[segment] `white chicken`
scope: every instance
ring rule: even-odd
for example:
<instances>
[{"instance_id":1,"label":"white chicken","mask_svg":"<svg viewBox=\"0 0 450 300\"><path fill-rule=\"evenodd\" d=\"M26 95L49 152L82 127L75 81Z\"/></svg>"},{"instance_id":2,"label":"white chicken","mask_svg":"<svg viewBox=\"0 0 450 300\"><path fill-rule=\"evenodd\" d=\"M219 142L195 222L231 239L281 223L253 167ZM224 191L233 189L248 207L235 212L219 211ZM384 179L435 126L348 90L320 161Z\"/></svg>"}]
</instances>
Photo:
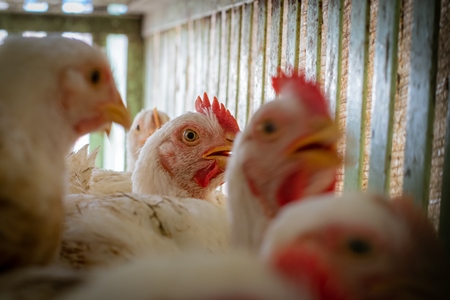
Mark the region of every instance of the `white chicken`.
<instances>
[{"instance_id":1,"label":"white chicken","mask_svg":"<svg viewBox=\"0 0 450 300\"><path fill-rule=\"evenodd\" d=\"M192 248L200 248L214 253L227 251L229 238L225 207L219 203L216 188L223 182L224 172L234 137L239 130L236 120L231 115L215 98L211 104L205 93L204 99L198 98L196 104L197 113L188 113L172 120L157 131L147 140L140 154L133 177L133 190L138 193L103 196L71 195L66 198L66 224L61 253L61 262L77 268L104 265L113 265L124 260L129 260L144 254L177 251Z\"/></svg>"},{"instance_id":2,"label":"white chicken","mask_svg":"<svg viewBox=\"0 0 450 300\"><path fill-rule=\"evenodd\" d=\"M232 240L233 244L243 248L258 250L266 227L282 206L292 201L298 201L307 196L335 191L336 171L341 162L337 150L337 142L340 137L340 133L329 112L327 103L317 84L306 81L304 76L295 74L289 77L282 73L272 79L274 88L277 95L276 99L262 106L254 115L242 134L238 136L233 147L233 155L230 159L226 174Z\"/></svg>"},{"instance_id":3,"label":"white chicken","mask_svg":"<svg viewBox=\"0 0 450 300\"><path fill-rule=\"evenodd\" d=\"M74 170L93 168L90 186L85 193L100 196L118 193L125 193L154 194L179 197L189 197L207 200L223 205L226 197L216 189L223 181L226 163L235 135L240 131L235 119L223 105L215 97L212 104L205 92L203 100L198 96L196 103L196 113L189 112L170 121L148 138L141 150L134 172L117 172L95 168L91 165L68 167ZM79 157L78 161L88 161ZM85 153L74 154L84 156Z\"/></svg>"},{"instance_id":4,"label":"white chicken","mask_svg":"<svg viewBox=\"0 0 450 300\"><path fill-rule=\"evenodd\" d=\"M127 135L127 172L132 172L133 171L141 149L145 143L146 140L159 128L170 120L169 116L163 112L158 110L155 108L140 111L135 117L132 125L130 130Z\"/></svg>"},{"instance_id":5,"label":"white chicken","mask_svg":"<svg viewBox=\"0 0 450 300\"><path fill-rule=\"evenodd\" d=\"M298 300L413 299L446 299L449 280L449 269L433 227L422 213L402 198L390 201L382 197L363 193L346 194L339 198L331 194L306 198L300 202L294 202L285 206L269 226L266 233L259 259L254 255L238 252L212 256L201 253L185 253L173 255L151 256L131 264L98 272L88 279L89 283L67 296L64 300L126 299L135 300L159 299L174 300L207 300L218 299L237 300L294 299Z\"/></svg>"},{"instance_id":6,"label":"white chicken","mask_svg":"<svg viewBox=\"0 0 450 300\"><path fill-rule=\"evenodd\" d=\"M299 203L295 202L286 206L271 224L262 247L262 255L267 263L274 266L284 274L290 274L289 280L302 284L308 281L308 287L312 294L319 299L372 299L376 300L389 299L448 299L448 287L450 283L450 269L442 248L433 227L422 212L414 206L410 199L398 198L390 200L384 197L371 194L351 193L336 199L333 195L318 196Z\"/></svg>"},{"instance_id":7,"label":"white chicken","mask_svg":"<svg viewBox=\"0 0 450 300\"><path fill-rule=\"evenodd\" d=\"M94 130L109 128L111 121L118 122L128 128L132 122L115 85L107 59L101 51L79 41L56 37L51 37L40 39L30 38L10 37L0 47L0 206L0 271L31 265L41 265L50 263L57 253L63 226L64 216L62 198L65 192L65 165L64 160L78 137Z\"/></svg>"}]
</instances>

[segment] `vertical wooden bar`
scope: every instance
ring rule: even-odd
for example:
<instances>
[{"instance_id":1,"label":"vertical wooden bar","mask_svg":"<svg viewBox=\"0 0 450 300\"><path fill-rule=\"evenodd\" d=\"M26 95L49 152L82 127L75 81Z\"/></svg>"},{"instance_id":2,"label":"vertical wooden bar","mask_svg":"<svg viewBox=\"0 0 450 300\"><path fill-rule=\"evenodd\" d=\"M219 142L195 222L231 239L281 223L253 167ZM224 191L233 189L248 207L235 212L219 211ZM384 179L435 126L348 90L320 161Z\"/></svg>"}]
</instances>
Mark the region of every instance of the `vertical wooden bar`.
<instances>
[{"instance_id":1,"label":"vertical wooden bar","mask_svg":"<svg viewBox=\"0 0 450 300\"><path fill-rule=\"evenodd\" d=\"M364 156L365 124L365 116L367 93L367 78L369 27L368 26L370 10L369 0L357 1L352 4L349 55L351 62L348 66L346 125L346 145L350 145L345 150L345 160L349 165L345 168L344 187L344 191L352 191L361 189Z\"/></svg>"},{"instance_id":2,"label":"vertical wooden bar","mask_svg":"<svg viewBox=\"0 0 450 300\"><path fill-rule=\"evenodd\" d=\"M327 36L325 81L324 86L325 90L325 94L329 102L331 114L338 120L340 87L340 76L342 52L342 18L343 0L328 0L328 29ZM351 64L354 64L353 60Z\"/></svg>"},{"instance_id":3,"label":"vertical wooden bar","mask_svg":"<svg viewBox=\"0 0 450 300\"><path fill-rule=\"evenodd\" d=\"M195 74L196 70L195 69L195 44L194 25L191 20L188 24L188 58L186 82L187 90L186 96L184 100L185 102L185 111L194 111L194 102L196 98L195 93Z\"/></svg>"},{"instance_id":4,"label":"vertical wooden bar","mask_svg":"<svg viewBox=\"0 0 450 300\"><path fill-rule=\"evenodd\" d=\"M219 85L219 89L218 100L222 103L227 103L228 93L228 77L230 57L230 44L231 22L231 11L222 11L222 30L221 43L220 64Z\"/></svg>"},{"instance_id":5,"label":"vertical wooden bar","mask_svg":"<svg viewBox=\"0 0 450 300\"><path fill-rule=\"evenodd\" d=\"M153 71L152 94L152 102L153 104L151 108L156 107L159 109L164 110L161 104L161 71L160 50L161 34L156 32L153 36L153 51L154 57L153 64L153 68L152 73Z\"/></svg>"},{"instance_id":6,"label":"vertical wooden bar","mask_svg":"<svg viewBox=\"0 0 450 300\"><path fill-rule=\"evenodd\" d=\"M94 132L89 134L89 152L91 152L98 147L100 147L100 151L98 151L98 152L95 163L97 167L102 168L104 164L104 141L105 135L102 133L98 132ZM106 44L107 34L103 34L97 33L93 35L93 42L94 44L99 46L100 47L105 51L106 51Z\"/></svg>"},{"instance_id":7,"label":"vertical wooden bar","mask_svg":"<svg viewBox=\"0 0 450 300\"><path fill-rule=\"evenodd\" d=\"M177 75L176 80L178 84L176 94L176 107L174 115L170 115L173 117L183 114L186 110L186 106L187 85L187 79L188 49L188 25L183 25L180 29L178 58L177 69Z\"/></svg>"},{"instance_id":8,"label":"vertical wooden bar","mask_svg":"<svg viewBox=\"0 0 450 300\"><path fill-rule=\"evenodd\" d=\"M164 111L170 113L170 109L168 95L168 57L169 57L167 52L169 47L168 46L169 39L168 38L168 31L161 33L160 44L160 85L161 83L160 90L160 94L158 99L159 105L158 103L158 108L160 108Z\"/></svg>"},{"instance_id":9,"label":"vertical wooden bar","mask_svg":"<svg viewBox=\"0 0 450 300\"><path fill-rule=\"evenodd\" d=\"M254 96L251 103L251 113L254 113L265 101L265 92L264 94L266 67L266 59L267 37L267 17L268 12L267 8L268 0L260 0L255 3L256 19L256 32L256 59L255 63L254 80Z\"/></svg>"},{"instance_id":10,"label":"vertical wooden bar","mask_svg":"<svg viewBox=\"0 0 450 300\"><path fill-rule=\"evenodd\" d=\"M320 81L320 71L321 35L321 0L308 0L307 11L307 34L306 53L305 74L308 79L312 81Z\"/></svg>"},{"instance_id":11,"label":"vertical wooden bar","mask_svg":"<svg viewBox=\"0 0 450 300\"><path fill-rule=\"evenodd\" d=\"M206 90L202 87L203 83L202 80L203 76L204 60L205 56L202 37L203 37L202 20L194 20L195 40L195 65L194 63L195 73L194 98L197 98L198 96L202 97L204 91Z\"/></svg>"},{"instance_id":12,"label":"vertical wooden bar","mask_svg":"<svg viewBox=\"0 0 450 300\"><path fill-rule=\"evenodd\" d=\"M155 56L154 58L153 35L145 39L145 73L144 96L144 107L149 108L153 106L153 101L152 97L153 83L154 78L153 74L154 70L154 64Z\"/></svg>"},{"instance_id":13,"label":"vertical wooden bar","mask_svg":"<svg viewBox=\"0 0 450 300\"><path fill-rule=\"evenodd\" d=\"M209 67L208 88L208 92L211 93L211 96L217 96L219 91L219 84L220 64L221 42L221 12L213 14L211 21L210 42L209 59Z\"/></svg>"},{"instance_id":14,"label":"vertical wooden bar","mask_svg":"<svg viewBox=\"0 0 450 300\"><path fill-rule=\"evenodd\" d=\"M234 117L237 115L237 107L239 84L239 79L240 43L242 12L240 7L236 8L232 9L231 22L231 30L230 51L230 55L228 81L228 95L226 103L226 106Z\"/></svg>"},{"instance_id":15,"label":"vertical wooden bar","mask_svg":"<svg viewBox=\"0 0 450 300\"><path fill-rule=\"evenodd\" d=\"M131 113L133 117L143 108L143 85L144 71L142 62L144 61L144 52L143 41L141 37L137 36L128 36L127 80L127 97L126 95L127 102L127 106Z\"/></svg>"},{"instance_id":16,"label":"vertical wooden bar","mask_svg":"<svg viewBox=\"0 0 450 300\"><path fill-rule=\"evenodd\" d=\"M277 68L281 67L282 38L283 20L283 16L284 0L272 0L272 7L271 12L272 16L270 30L270 44L269 65L268 72L269 78L277 74ZM266 84L266 89L265 100L273 100L275 97L275 93L273 89L269 80Z\"/></svg>"},{"instance_id":17,"label":"vertical wooden bar","mask_svg":"<svg viewBox=\"0 0 450 300\"><path fill-rule=\"evenodd\" d=\"M168 108L167 111L172 116L176 114L175 99L175 91L176 87L175 83L176 66L178 57L176 52L177 48L176 33L176 29L172 29L166 33L167 37L166 44L166 62L167 66L166 81L166 104Z\"/></svg>"},{"instance_id":18,"label":"vertical wooden bar","mask_svg":"<svg viewBox=\"0 0 450 300\"><path fill-rule=\"evenodd\" d=\"M444 248L448 257L450 257L450 92L448 92L447 107L446 128L446 132L444 150L444 162L443 167L441 200L440 205L439 228L439 236L443 243ZM450 76L447 81L447 90L450 91Z\"/></svg>"},{"instance_id":19,"label":"vertical wooden bar","mask_svg":"<svg viewBox=\"0 0 450 300\"><path fill-rule=\"evenodd\" d=\"M202 19L201 23L202 27L202 48L203 46L202 52L204 53L203 58L202 71L201 81L202 79L201 85L202 89L200 93L205 92L211 93L208 89L208 85L209 77L211 76L210 71L210 64L209 66L210 58L210 40L211 20L211 16L206 18Z\"/></svg>"},{"instance_id":20,"label":"vertical wooden bar","mask_svg":"<svg viewBox=\"0 0 450 300\"><path fill-rule=\"evenodd\" d=\"M377 26L377 31L375 51L372 102L371 127L372 132L371 137L371 147L369 163L369 170L368 189L380 192L387 192L389 186L390 158L392 139L392 119L393 115L392 111L395 98L397 63L398 33L400 2L399 0L379 0Z\"/></svg>"},{"instance_id":21,"label":"vertical wooden bar","mask_svg":"<svg viewBox=\"0 0 450 300\"><path fill-rule=\"evenodd\" d=\"M413 13L411 47L411 57L409 83L409 101L407 109L406 141L405 148L403 191L414 198L415 204L427 210L429 193L431 162L432 136L434 115L437 65L438 32L440 1L434 0L425 1L413 0Z\"/></svg>"},{"instance_id":22,"label":"vertical wooden bar","mask_svg":"<svg viewBox=\"0 0 450 300\"><path fill-rule=\"evenodd\" d=\"M240 128L244 128L245 124L247 123L249 108L250 83L252 63L251 56L252 50L252 46L253 4L246 4L242 6L242 31L240 41L240 54L239 81L237 119Z\"/></svg>"},{"instance_id":23,"label":"vertical wooden bar","mask_svg":"<svg viewBox=\"0 0 450 300\"><path fill-rule=\"evenodd\" d=\"M292 70L298 68L299 62L300 38L300 34L301 22L300 24L301 16L301 3L297 0L288 0L287 24L286 51L286 64L287 68L286 72L291 73Z\"/></svg>"}]
</instances>

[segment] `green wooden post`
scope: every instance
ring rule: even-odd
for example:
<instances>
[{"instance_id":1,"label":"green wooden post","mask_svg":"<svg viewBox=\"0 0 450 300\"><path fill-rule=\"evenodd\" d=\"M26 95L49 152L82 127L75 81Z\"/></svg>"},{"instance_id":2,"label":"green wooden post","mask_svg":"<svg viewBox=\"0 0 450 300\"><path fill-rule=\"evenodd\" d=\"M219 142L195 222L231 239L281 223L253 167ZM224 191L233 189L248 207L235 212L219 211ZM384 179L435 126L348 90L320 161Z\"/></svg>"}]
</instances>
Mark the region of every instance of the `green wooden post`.
<instances>
[{"instance_id":1,"label":"green wooden post","mask_svg":"<svg viewBox=\"0 0 450 300\"><path fill-rule=\"evenodd\" d=\"M375 50L372 101L371 132L371 146L369 166L369 174L368 189L374 191L385 193L389 190L390 166L390 159L392 140L392 127L393 111L396 87L397 71L397 57L399 24L400 0L379 0L376 43Z\"/></svg>"},{"instance_id":2,"label":"green wooden post","mask_svg":"<svg viewBox=\"0 0 450 300\"><path fill-rule=\"evenodd\" d=\"M143 107L143 95L144 87L143 89L144 67L144 48L143 39L139 36L128 36L128 47L127 70L127 85L126 92L127 106L133 118Z\"/></svg>"},{"instance_id":3,"label":"green wooden post","mask_svg":"<svg viewBox=\"0 0 450 300\"><path fill-rule=\"evenodd\" d=\"M348 67L347 108L346 133L346 141L345 160L349 165L345 168L344 187L344 191L361 190L363 166L365 137L364 136L366 103L367 95L367 76L368 54L368 42L369 30L368 26L369 20L369 0L362 1L357 1L352 4L351 19L351 26L349 52L349 56L352 60Z\"/></svg>"},{"instance_id":4,"label":"green wooden post","mask_svg":"<svg viewBox=\"0 0 450 300\"><path fill-rule=\"evenodd\" d=\"M423 1L415 0L413 10L411 56L409 83L409 100L407 112L406 138L404 167L403 190L414 198L415 204L427 211L428 205L433 133L433 123L434 117L437 63L438 38L440 1L434 0Z\"/></svg>"},{"instance_id":5,"label":"green wooden post","mask_svg":"<svg viewBox=\"0 0 450 300\"><path fill-rule=\"evenodd\" d=\"M102 168L104 163L104 152L103 154L104 146L104 140L105 136L104 133L98 132L94 132L89 135L89 152L92 152L95 148L100 147L97 157L95 162L97 167ZM103 33L97 33L93 34L93 43L98 46L102 48L105 52L107 34Z\"/></svg>"},{"instance_id":6,"label":"green wooden post","mask_svg":"<svg viewBox=\"0 0 450 300\"><path fill-rule=\"evenodd\" d=\"M446 130L444 154L444 160L442 180L442 187L440 207L439 230L439 236L443 243L446 252L448 257L450 257L450 76L448 79L448 96L446 126Z\"/></svg>"}]
</instances>

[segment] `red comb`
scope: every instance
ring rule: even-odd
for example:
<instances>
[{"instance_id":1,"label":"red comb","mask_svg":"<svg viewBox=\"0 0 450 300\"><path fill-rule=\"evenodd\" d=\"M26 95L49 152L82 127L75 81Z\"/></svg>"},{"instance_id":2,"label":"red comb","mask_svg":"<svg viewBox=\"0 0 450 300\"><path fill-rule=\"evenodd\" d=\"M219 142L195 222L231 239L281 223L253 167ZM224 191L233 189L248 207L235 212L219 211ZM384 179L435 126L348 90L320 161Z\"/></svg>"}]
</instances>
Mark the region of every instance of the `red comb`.
<instances>
[{"instance_id":1,"label":"red comb","mask_svg":"<svg viewBox=\"0 0 450 300\"><path fill-rule=\"evenodd\" d=\"M297 99L303 103L312 110L312 111L322 115L330 115L328 107L328 104L317 83L309 82L306 80L305 76L302 71L300 74L295 70L293 71L291 76L286 75L285 73L279 70L277 76L272 77L272 85L277 95L279 95L285 86L289 86L289 88L293 89L293 93L297 96Z\"/></svg>"},{"instance_id":2,"label":"red comb","mask_svg":"<svg viewBox=\"0 0 450 300\"><path fill-rule=\"evenodd\" d=\"M197 112L204 114L209 110L211 110L217 118L219 123L223 128L232 132L236 133L240 132L239 126L235 118L231 114L229 110L227 110L223 104L219 103L217 98L215 96L212 105L211 104L207 95L205 91L202 99L198 96L195 103L195 108Z\"/></svg>"}]
</instances>

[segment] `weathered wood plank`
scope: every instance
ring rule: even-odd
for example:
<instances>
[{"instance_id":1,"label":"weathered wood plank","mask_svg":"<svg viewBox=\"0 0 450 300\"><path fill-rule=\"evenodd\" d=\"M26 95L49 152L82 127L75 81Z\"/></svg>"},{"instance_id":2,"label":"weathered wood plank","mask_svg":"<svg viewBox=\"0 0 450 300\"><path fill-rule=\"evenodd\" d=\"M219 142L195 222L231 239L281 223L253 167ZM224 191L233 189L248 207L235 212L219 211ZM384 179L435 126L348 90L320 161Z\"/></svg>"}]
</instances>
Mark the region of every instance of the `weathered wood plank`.
<instances>
[{"instance_id":1,"label":"weathered wood plank","mask_svg":"<svg viewBox=\"0 0 450 300\"><path fill-rule=\"evenodd\" d=\"M210 91L208 91L208 84L210 73L210 65L209 67L210 58L209 60L210 54L210 38L211 22L211 18L210 17L202 19L202 51L204 54L203 58L201 84L201 93L206 92L210 93Z\"/></svg>"},{"instance_id":2,"label":"weathered wood plank","mask_svg":"<svg viewBox=\"0 0 450 300\"><path fill-rule=\"evenodd\" d=\"M155 59L154 55L153 36L151 36L145 39L145 68L144 101L144 108L148 108L153 106L152 93L153 93L154 67Z\"/></svg>"},{"instance_id":3,"label":"weathered wood plank","mask_svg":"<svg viewBox=\"0 0 450 300\"><path fill-rule=\"evenodd\" d=\"M287 24L286 51L286 65L287 69L286 71L290 73L292 69L297 69L299 65L300 36L300 32L301 24L300 22L301 18L301 3L297 0L288 0Z\"/></svg>"},{"instance_id":4,"label":"weathered wood plank","mask_svg":"<svg viewBox=\"0 0 450 300\"><path fill-rule=\"evenodd\" d=\"M253 114L265 101L265 95L264 91L266 74L266 59L267 37L267 24L268 12L267 8L268 4L268 0L260 0L255 3L256 27L256 42L255 67L253 79L254 85L254 95L251 101L251 109L250 114Z\"/></svg>"},{"instance_id":5,"label":"weathered wood plank","mask_svg":"<svg viewBox=\"0 0 450 300\"><path fill-rule=\"evenodd\" d=\"M202 87L203 68L205 55L204 50L202 36L203 36L202 27L202 20L194 20L195 48L195 65L194 63L195 71L195 81L193 93L194 98L197 98L198 96L202 96L204 91L205 91Z\"/></svg>"},{"instance_id":6,"label":"weathered wood plank","mask_svg":"<svg viewBox=\"0 0 450 300\"><path fill-rule=\"evenodd\" d=\"M95 165L100 168L102 168L104 164L104 143L105 135L102 133L98 132L94 132L89 134L89 152L91 152L98 147L100 147L100 149L97 155ZM105 50L106 46L106 42L107 34L101 33L95 33L91 36L93 37L93 43L97 45Z\"/></svg>"},{"instance_id":7,"label":"weathered wood plank","mask_svg":"<svg viewBox=\"0 0 450 300\"><path fill-rule=\"evenodd\" d=\"M346 113L346 141L345 160L349 165L345 168L344 187L344 191L351 191L361 189L364 154L364 140L365 116L367 93L367 87L368 45L369 29L368 27L370 8L368 0L354 2L352 5L351 18L351 26L349 52L349 57L351 57L351 62L348 66L347 108Z\"/></svg>"},{"instance_id":8,"label":"weathered wood plank","mask_svg":"<svg viewBox=\"0 0 450 300\"><path fill-rule=\"evenodd\" d=\"M409 83L409 101L407 109L406 141L405 148L403 191L412 196L416 204L424 209L428 208L429 187L431 163L432 136L434 116L437 60L438 32L440 1L430 0L426 2L415 0L413 4L413 13L411 47L411 57Z\"/></svg>"},{"instance_id":9,"label":"weathered wood plank","mask_svg":"<svg viewBox=\"0 0 450 300\"><path fill-rule=\"evenodd\" d=\"M156 107L159 109L163 110L161 103L161 79L160 68L161 64L160 57L160 48L161 34L157 33L153 36L153 57L154 55L153 64L153 68L152 99L152 107L150 108Z\"/></svg>"},{"instance_id":10,"label":"weathered wood plank","mask_svg":"<svg viewBox=\"0 0 450 300\"><path fill-rule=\"evenodd\" d=\"M93 33L109 34L107 33L124 34L131 36L140 36L140 32L143 19L139 16L113 16L75 15L68 14L60 15L21 13L0 12L0 28L4 29L11 32L36 31L55 32L68 32Z\"/></svg>"},{"instance_id":11,"label":"weathered wood plank","mask_svg":"<svg viewBox=\"0 0 450 300\"><path fill-rule=\"evenodd\" d=\"M440 207L439 226L439 236L443 243L444 248L447 254L447 257L450 257L450 190L450 125L450 93L449 91L447 102L446 133L445 139L444 152L444 159L442 181L442 187ZM450 91L450 76L447 81L447 90Z\"/></svg>"},{"instance_id":12,"label":"weathered wood plank","mask_svg":"<svg viewBox=\"0 0 450 300\"><path fill-rule=\"evenodd\" d=\"M231 22L230 47L228 83L228 96L226 100L226 106L234 117L237 115L237 106L239 86L240 49L240 44L242 13L242 11L240 7L232 9Z\"/></svg>"},{"instance_id":13,"label":"weathered wood plank","mask_svg":"<svg viewBox=\"0 0 450 300\"><path fill-rule=\"evenodd\" d=\"M389 187L390 167L390 158L392 139L392 121L393 115L392 111L395 98L396 80L399 16L400 0L380 0L378 8L377 31L374 62L374 69L372 99L371 130L371 147L369 165L369 170L368 189L380 192L386 192Z\"/></svg>"},{"instance_id":14,"label":"weathered wood plank","mask_svg":"<svg viewBox=\"0 0 450 300\"><path fill-rule=\"evenodd\" d=\"M176 91L176 106L175 113L172 117L178 116L182 114L186 111L187 79L188 73L187 67L188 63L188 25L184 25L180 27L179 40L179 49L178 54L177 75L176 80L178 84Z\"/></svg>"},{"instance_id":15,"label":"weathered wood plank","mask_svg":"<svg viewBox=\"0 0 450 300\"><path fill-rule=\"evenodd\" d=\"M143 108L143 90L144 66L142 63L144 60L144 53L143 40L139 37L129 37L128 40L127 73L127 83L126 92L127 106L131 113L133 117Z\"/></svg>"},{"instance_id":16,"label":"weathered wood plank","mask_svg":"<svg viewBox=\"0 0 450 300\"><path fill-rule=\"evenodd\" d=\"M158 103L159 101L158 108L160 108L166 112L171 113L168 98L168 53L169 47L168 42L169 44L168 32L163 32L165 33L161 33L160 40L160 57L159 55L160 63L160 93Z\"/></svg>"},{"instance_id":17,"label":"weathered wood plank","mask_svg":"<svg viewBox=\"0 0 450 300\"><path fill-rule=\"evenodd\" d=\"M219 87L218 100L222 103L226 103L228 96L228 77L230 57L230 44L231 22L231 11L223 11L221 16L222 22L221 50L220 55L220 64L219 83Z\"/></svg>"},{"instance_id":18,"label":"weathered wood plank","mask_svg":"<svg viewBox=\"0 0 450 300\"><path fill-rule=\"evenodd\" d=\"M306 55L305 70L305 74L308 79L312 81L320 81L320 75L319 77L321 62L320 64L321 42L321 31L322 19L321 6L322 0L308 0L307 11L307 34Z\"/></svg>"},{"instance_id":19,"label":"weathered wood plank","mask_svg":"<svg viewBox=\"0 0 450 300\"><path fill-rule=\"evenodd\" d=\"M249 103L251 70L252 66L252 46L253 4L247 4L242 7L242 32L240 40L240 55L239 81L237 119L240 128L244 128L248 119Z\"/></svg>"},{"instance_id":20,"label":"weathered wood plank","mask_svg":"<svg viewBox=\"0 0 450 300\"><path fill-rule=\"evenodd\" d=\"M221 13L216 13L212 15L211 21L210 42L209 66L208 87L208 92L213 96L217 96L219 91L219 84L220 62L221 40Z\"/></svg>"},{"instance_id":21,"label":"weathered wood plank","mask_svg":"<svg viewBox=\"0 0 450 300\"><path fill-rule=\"evenodd\" d=\"M284 0L272 0L271 14L272 16L271 20L270 33L270 43L268 71L269 79L273 76L277 74L277 70L281 65L282 44L282 40L283 18ZM265 100L273 100L275 97L275 93L271 85L270 79L266 84L266 91Z\"/></svg>"},{"instance_id":22,"label":"weathered wood plank","mask_svg":"<svg viewBox=\"0 0 450 300\"><path fill-rule=\"evenodd\" d=\"M175 102L175 82L174 78L176 70L176 64L178 56L176 50L176 29L172 29L166 33L166 62L165 60L166 68L166 77L165 81L166 97L165 101L166 103L167 110L171 115L175 115L175 109L176 111Z\"/></svg>"},{"instance_id":23,"label":"weathered wood plank","mask_svg":"<svg viewBox=\"0 0 450 300\"><path fill-rule=\"evenodd\" d=\"M195 93L195 71L196 73L195 64L195 41L194 26L193 22L188 22L188 58L186 82L187 90L185 101L185 111L194 111L194 105L196 97Z\"/></svg>"},{"instance_id":24,"label":"weathered wood plank","mask_svg":"<svg viewBox=\"0 0 450 300\"><path fill-rule=\"evenodd\" d=\"M328 0L328 28L327 37L325 77L324 88L329 104L331 113L338 121L340 86L340 77L342 50L342 25L343 23L342 18L343 0ZM353 4L358 6L358 3ZM353 60L351 64L354 64Z\"/></svg>"}]
</instances>

